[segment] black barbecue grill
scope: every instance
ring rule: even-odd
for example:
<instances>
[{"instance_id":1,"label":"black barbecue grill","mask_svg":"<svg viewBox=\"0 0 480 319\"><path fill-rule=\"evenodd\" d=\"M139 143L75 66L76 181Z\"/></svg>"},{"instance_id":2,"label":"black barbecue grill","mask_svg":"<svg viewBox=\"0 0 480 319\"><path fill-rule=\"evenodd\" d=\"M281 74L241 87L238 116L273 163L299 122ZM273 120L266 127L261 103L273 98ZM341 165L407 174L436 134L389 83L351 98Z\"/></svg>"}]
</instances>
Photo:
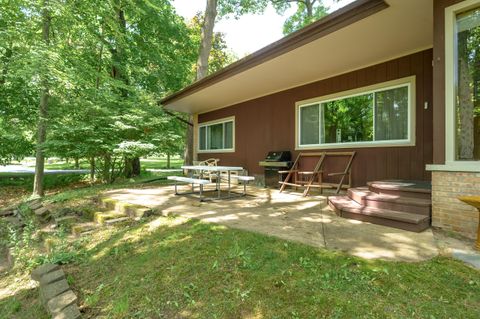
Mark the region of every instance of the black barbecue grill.
<instances>
[{"instance_id":1,"label":"black barbecue grill","mask_svg":"<svg viewBox=\"0 0 480 319\"><path fill-rule=\"evenodd\" d=\"M285 178L284 174L279 174L278 171L288 170L292 166L291 157L291 153L288 151L272 151L267 154L265 160L259 162L260 166L264 167L265 187L279 188L279 181Z\"/></svg>"}]
</instances>

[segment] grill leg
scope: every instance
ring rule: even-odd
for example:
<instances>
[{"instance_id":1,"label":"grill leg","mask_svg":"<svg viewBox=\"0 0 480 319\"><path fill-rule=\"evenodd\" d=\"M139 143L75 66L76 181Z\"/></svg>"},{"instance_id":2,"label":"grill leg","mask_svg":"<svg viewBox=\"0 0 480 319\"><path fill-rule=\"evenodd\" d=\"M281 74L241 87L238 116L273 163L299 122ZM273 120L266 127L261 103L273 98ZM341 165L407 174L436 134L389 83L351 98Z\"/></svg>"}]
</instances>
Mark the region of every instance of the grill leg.
<instances>
[{"instance_id":1,"label":"grill leg","mask_svg":"<svg viewBox=\"0 0 480 319\"><path fill-rule=\"evenodd\" d=\"M203 184L201 184L199 185L200 189L200 202L203 202L203 196L202 198L203 190Z\"/></svg>"},{"instance_id":2,"label":"grill leg","mask_svg":"<svg viewBox=\"0 0 480 319\"><path fill-rule=\"evenodd\" d=\"M244 194L242 195L246 196L246 190L247 182L245 181L243 182L244 190Z\"/></svg>"},{"instance_id":3,"label":"grill leg","mask_svg":"<svg viewBox=\"0 0 480 319\"><path fill-rule=\"evenodd\" d=\"M175 195L178 195L177 186L177 181L175 181Z\"/></svg>"}]
</instances>

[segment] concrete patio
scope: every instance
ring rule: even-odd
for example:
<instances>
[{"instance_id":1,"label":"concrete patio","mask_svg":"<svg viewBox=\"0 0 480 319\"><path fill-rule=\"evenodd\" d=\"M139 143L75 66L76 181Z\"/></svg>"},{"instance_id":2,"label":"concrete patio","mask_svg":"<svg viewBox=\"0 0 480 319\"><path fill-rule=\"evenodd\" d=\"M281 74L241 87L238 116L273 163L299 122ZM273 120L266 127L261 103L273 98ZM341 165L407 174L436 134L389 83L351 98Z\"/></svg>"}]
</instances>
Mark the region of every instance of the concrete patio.
<instances>
[{"instance_id":1,"label":"concrete patio","mask_svg":"<svg viewBox=\"0 0 480 319\"><path fill-rule=\"evenodd\" d=\"M173 186L152 188L115 190L105 193L105 196L122 202L145 206L156 209L164 214L173 214L184 217L197 219L202 221L221 224L231 227L261 233L318 247L344 251L353 255L369 259L382 259L414 262L429 259L440 253L431 229L417 233L341 218L335 215L326 203L326 196L312 196L304 198L297 193L280 193L276 190L253 187L248 188L249 196L232 199L207 202L200 203L195 196L175 196Z\"/></svg>"}]
</instances>

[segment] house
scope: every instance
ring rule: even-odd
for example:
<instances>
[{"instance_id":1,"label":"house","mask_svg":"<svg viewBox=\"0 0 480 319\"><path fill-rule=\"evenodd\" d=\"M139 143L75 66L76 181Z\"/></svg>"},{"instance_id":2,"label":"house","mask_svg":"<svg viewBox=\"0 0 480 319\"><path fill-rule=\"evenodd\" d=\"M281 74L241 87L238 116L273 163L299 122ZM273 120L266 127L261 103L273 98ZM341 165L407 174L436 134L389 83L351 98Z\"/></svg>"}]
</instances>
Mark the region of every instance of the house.
<instances>
[{"instance_id":1,"label":"house","mask_svg":"<svg viewBox=\"0 0 480 319\"><path fill-rule=\"evenodd\" d=\"M293 153L326 150L353 150L357 153L352 168L352 179L355 187L377 180L412 180L432 182L432 225L473 237L477 234L478 212L457 200L460 195L480 195L480 52L480 0L358 0L314 23L165 98L162 103L167 109L194 114L195 156L200 160L213 157L221 159L221 164L243 166L252 174L262 176L264 169L257 164L271 150L288 150Z\"/></svg>"}]
</instances>

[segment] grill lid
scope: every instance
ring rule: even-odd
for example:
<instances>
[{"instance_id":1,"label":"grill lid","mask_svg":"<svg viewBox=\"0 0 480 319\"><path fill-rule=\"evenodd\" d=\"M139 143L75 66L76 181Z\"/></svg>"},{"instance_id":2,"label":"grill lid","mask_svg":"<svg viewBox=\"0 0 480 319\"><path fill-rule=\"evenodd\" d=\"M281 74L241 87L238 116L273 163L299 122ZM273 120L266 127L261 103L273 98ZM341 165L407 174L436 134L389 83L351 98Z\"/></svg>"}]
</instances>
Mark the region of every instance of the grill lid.
<instances>
[{"instance_id":1,"label":"grill lid","mask_svg":"<svg viewBox=\"0 0 480 319\"><path fill-rule=\"evenodd\" d=\"M290 161L291 159L291 153L288 151L272 151L268 153L264 161L271 162Z\"/></svg>"}]
</instances>

